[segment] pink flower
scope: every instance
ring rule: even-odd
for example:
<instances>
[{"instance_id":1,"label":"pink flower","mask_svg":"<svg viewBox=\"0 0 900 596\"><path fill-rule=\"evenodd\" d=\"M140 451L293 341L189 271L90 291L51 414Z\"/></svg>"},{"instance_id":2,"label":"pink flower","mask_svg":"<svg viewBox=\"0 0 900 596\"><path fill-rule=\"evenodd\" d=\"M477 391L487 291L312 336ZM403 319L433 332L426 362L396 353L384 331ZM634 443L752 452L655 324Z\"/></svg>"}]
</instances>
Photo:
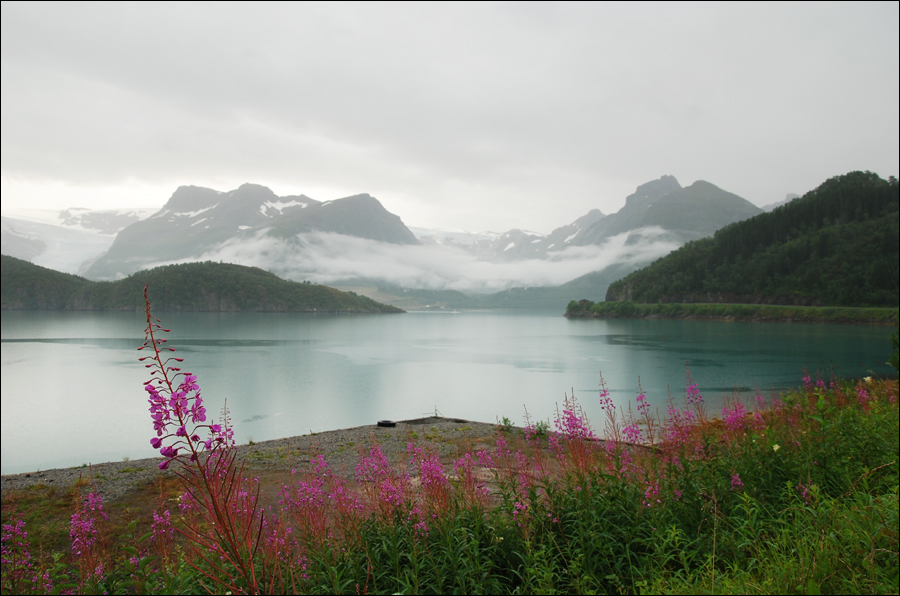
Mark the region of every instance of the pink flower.
<instances>
[{"instance_id":1,"label":"pink flower","mask_svg":"<svg viewBox=\"0 0 900 596\"><path fill-rule=\"evenodd\" d=\"M731 408L727 407L723 409L723 416L726 426L730 432L735 433L742 432L746 426L746 411L742 403L738 402Z\"/></svg>"}]
</instances>

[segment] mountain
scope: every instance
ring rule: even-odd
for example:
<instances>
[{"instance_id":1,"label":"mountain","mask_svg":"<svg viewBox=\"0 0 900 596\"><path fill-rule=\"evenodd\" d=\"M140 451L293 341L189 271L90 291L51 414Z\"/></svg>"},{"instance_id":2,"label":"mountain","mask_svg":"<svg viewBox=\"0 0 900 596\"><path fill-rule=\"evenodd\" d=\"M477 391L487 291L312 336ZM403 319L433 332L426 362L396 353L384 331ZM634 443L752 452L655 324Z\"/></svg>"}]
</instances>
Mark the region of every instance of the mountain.
<instances>
[{"instance_id":1,"label":"mountain","mask_svg":"<svg viewBox=\"0 0 900 596\"><path fill-rule=\"evenodd\" d=\"M572 223L555 229L549 234L513 229L503 233L485 232L477 233L420 228L412 228L420 242L424 244L437 244L464 249L480 259L499 262L538 258L547 258L550 251L560 251L565 249L577 234L606 216L600 210L593 209Z\"/></svg>"},{"instance_id":2,"label":"mountain","mask_svg":"<svg viewBox=\"0 0 900 596\"><path fill-rule=\"evenodd\" d=\"M606 239L619 234L647 227L659 227L666 231L671 238L683 242L707 236L728 224L751 217L762 212L758 207L738 196L723 190L710 183L700 180L683 189L673 176L664 176L659 179L640 185L634 193L626 198L626 204L619 211L596 222L572 240L572 245L579 246L602 243Z\"/></svg>"},{"instance_id":3,"label":"mountain","mask_svg":"<svg viewBox=\"0 0 900 596\"><path fill-rule=\"evenodd\" d=\"M124 279L112 282L93 282L84 278L51 270L3 254L0 278L0 308L7 310L54 310L141 311L144 307L142 294L145 284L149 284L149 293L154 309L158 311L218 311L355 313L394 313L403 311L394 307L378 303L366 297L315 284L286 281L261 269L237 265L206 262L164 266L136 273Z\"/></svg>"},{"instance_id":4,"label":"mountain","mask_svg":"<svg viewBox=\"0 0 900 596\"><path fill-rule=\"evenodd\" d=\"M562 251L571 245L573 240L581 233L606 216L598 209L593 209L570 224L557 228L547 235L515 229L509 231L494 238L487 242L475 245L471 250L481 257L496 260L511 260L552 257L552 253Z\"/></svg>"},{"instance_id":5,"label":"mountain","mask_svg":"<svg viewBox=\"0 0 900 596\"><path fill-rule=\"evenodd\" d=\"M440 244L462 247L481 259L501 262L537 258L549 258L570 247L600 245L613 236L647 228L660 228L654 236L659 241L675 242L679 244L709 235L724 226L757 215L762 210L740 197L701 180L683 189L674 176L667 175L637 187L636 191L627 197L625 206L616 213L605 215L597 209L592 210L572 223L558 228L547 235L515 229L501 234L472 235L472 240L465 242L453 237L432 236Z\"/></svg>"},{"instance_id":6,"label":"mountain","mask_svg":"<svg viewBox=\"0 0 900 596\"><path fill-rule=\"evenodd\" d=\"M2 219L2 253L67 273L81 273L98 257L107 251L119 230L148 216L155 210L139 209L124 209L94 210L79 208L71 208L59 212L50 210L24 209L10 209Z\"/></svg>"},{"instance_id":7,"label":"mountain","mask_svg":"<svg viewBox=\"0 0 900 596\"><path fill-rule=\"evenodd\" d=\"M606 296L607 301L707 303L731 303L851 306L896 306L900 297L900 220L900 195L896 178L885 180L870 172L853 172L827 180L815 190L772 211L723 228L712 237L689 243L667 256L611 285Z\"/></svg>"},{"instance_id":8,"label":"mountain","mask_svg":"<svg viewBox=\"0 0 900 596\"><path fill-rule=\"evenodd\" d=\"M607 216L595 208L568 226L563 226L546 235L514 229L504 233L414 229L423 247L429 249L434 259L417 258L396 254L396 266L412 283L378 275L373 269L352 279L342 278L331 283L365 293L374 298L415 307L473 308L564 309L573 295L598 301L604 297L611 283L667 254L690 240L710 234L720 226L761 213L760 208L703 180L684 189L673 176L664 176L637 187L619 212ZM508 279L505 289L485 294L485 288ZM415 289L414 283L420 279L427 280L429 289ZM456 249L443 255L433 249L439 246ZM453 288L464 292L440 294L442 288ZM419 278L412 278L407 272L419 269ZM537 282L526 285L520 281L529 278ZM349 262L345 256L338 264ZM463 251L469 259L460 258Z\"/></svg>"},{"instance_id":9,"label":"mountain","mask_svg":"<svg viewBox=\"0 0 900 596\"><path fill-rule=\"evenodd\" d=\"M145 209L122 209L94 210L82 208L69 208L60 212L58 216L60 225L95 232L101 234L114 235L124 228L151 215L153 211Z\"/></svg>"},{"instance_id":10,"label":"mountain","mask_svg":"<svg viewBox=\"0 0 900 596\"><path fill-rule=\"evenodd\" d=\"M503 233L415 229L415 234L370 195L362 194L322 203L304 195L280 197L264 186L247 184L226 193L194 186L179 187L161 210L124 228L117 235L105 254L79 255L78 263L63 270L98 280L117 280L131 273L167 263L214 261L261 267L285 279L305 280L351 288L368 288L369 296L394 297L402 304L478 305L502 308L565 308L573 291L597 301L605 295L608 284L674 250L688 240L712 233L717 227L761 211L741 198L700 180L684 189L672 175L640 185L618 212L607 216L596 208L546 235L516 228ZM57 215L62 221L55 229L74 232L108 230L127 222L129 215L69 209ZM41 245L24 246L22 237L9 236L23 257L35 253Z\"/></svg>"},{"instance_id":11,"label":"mountain","mask_svg":"<svg viewBox=\"0 0 900 596\"><path fill-rule=\"evenodd\" d=\"M340 234L395 244L418 244L416 238L396 215L390 214L374 197L364 194L321 203L304 195L279 197L266 187L253 184L245 184L227 193L194 186L180 186L160 211L148 218L130 225L120 232L106 254L99 258L84 274L91 279L116 279L155 263L182 260L201 260L205 254L228 242L250 241L263 236L284 240L288 240L300 233L317 232Z\"/></svg>"},{"instance_id":12,"label":"mountain","mask_svg":"<svg viewBox=\"0 0 900 596\"><path fill-rule=\"evenodd\" d=\"M517 256L521 254L512 243L523 244L530 248L532 258L552 258L569 248L605 245L608 252L617 251L615 260L602 269L587 273L558 286L510 288L496 293L478 296L481 308L531 308L564 309L573 296L600 300L613 282L644 266L688 241L707 236L724 226L760 214L762 210L742 198L704 181L697 181L684 189L673 176L667 175L639 186L626 200L626 204L617 212L606 216L596 210L540 239L517 237L509 232L493 241L494 246L508 246L511 254ZM618 237L618 245L608 244Z\"/></svg>"},{"instance_id":13,"label":"mountain","mask_svg":"<svg viewBox=\"0 0 900 596\"><path fill-rule=\"evenodd\" d=\"M787 193L784 200L762 206L762 210L766 212L770 212L777 208L790 202L800 197L801 196L794 193Z\"/></svg>"},{"instance_id":14,"label":"mountain","mask_svg":"<svg viewBox=\"0 0 900 596\"><path fill-rule=\"evenodd\" d=\"M86 261L90 261L106 251L113 242L113 236L100 234L79 228L3 216L0 231L1 245L0 252L60 271L78 274Z\"/></svg>"},{"instance_id":15,"label":"mountain","mask_svg":"<svg viewBox=\"0 0 900 596\"><path fill-rule=\"evenodd\" d=\"M46 251L47 243L40 239L20 228L19 221L12 218L4 217L0 217L0 253L29 261Z\"/></svg>"}]
</instances>

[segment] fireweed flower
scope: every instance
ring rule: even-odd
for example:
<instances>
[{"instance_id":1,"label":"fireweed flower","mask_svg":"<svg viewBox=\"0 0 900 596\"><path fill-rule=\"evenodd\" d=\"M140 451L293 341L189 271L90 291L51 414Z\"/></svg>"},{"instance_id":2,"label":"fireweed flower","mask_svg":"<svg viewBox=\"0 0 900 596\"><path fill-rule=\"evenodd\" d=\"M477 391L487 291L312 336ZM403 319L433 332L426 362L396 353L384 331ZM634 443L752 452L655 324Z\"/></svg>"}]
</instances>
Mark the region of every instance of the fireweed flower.
<instances>
[{"instance_id":1,"label":"fireweed flower","mask_svg":"<svg viewBox=\"0 0 900 596\"><path fill-rule=\"evenodd\" d=\"M637 408L640 414L645 414L649 410L650 406L648 401L647 401L645 392L641 391L636 399L638 404Z\"/></svg>"},{"instance_id":2,"label":"fireweed flower","mask_svg":"<svg viewBox=\"0 0 900 596\"><path fill-rule=\"evenodd\" d=\"M687 404L695 404L703 402L703 398L696 383L689 383L686 388L687 400Z\"/></svg>"},{"instance_id":3,"label":"fireweed flower","mask_svg":"<svg viewBox=\"0 0 900 596\"><path fill-rule=\"evenodd\" d=\"M601 373L600 380L600 389L599 396L601 409L605 411L611 411L615 410L615 406L612 400L609 396L609 392L606 385Z\"/></svg>"},{"instance_id":4,"label":"fireweed flower","mask_svg":"<svg viewBox=\"0 0 900 596\"><path fill-rule=\"evenodd\" d=\"M726 426L731 433L737 434L744 430L746 426L746 410L741 402L737 402L731 408L727 407L723 408L723 413L722 413Z\"/></svg>"},{"instance_id":5,"label":"fireweed flower","mask_svg":"<svg viewBox=\"0 0 900 596\"><path fill-rule=\"evenodd\" d=\"M70 533L72 555L76 562L81 575L82 587L93 578L103 578L103 563L99 556L101 548L98 543L100 539L99 526L99 519L108 519L103 509L102 499L99 493L90 493L85 496L81 509L77 511L71 516Z\"/></svg>"},{"instance_id":6,"label":"fireweed flower","mask_svg":"<svg viewBox=\"0 0 900 596\"><path fill-rule=\"evenodd\" d=\"M864 388L860 382L857 387L857 399L859 404L865 406L869 400L869 395L868 391Z\"/></svg>"},{"instance_id":7,"label":"fireweed flower","mask_svg":"<svg viewBox=\"0 0 900 596\"><path fill-rule=\"evenodd\" d=\"M622 432L626 440L631 443L641 443L643 440L643 435L637 423L633 423L635 424L628 425L623 428Z\"/></svg>"},{"instance_id":8,"label":"fireweed flower","mask_svg":"<svg viewBox=\"0 0 900 596\"><path fill-rule=\"evenodd\" d=\"M0 538L0 560L2 564L5 588L24 592L27 586L33 591L37 591L39 586L47 593L52 593L53 586L47 571L41 576L34 570L29 549L28 533L25 529L25 522L21 513L18 518L14 523L2 524L2 538Z\"/></svg>"},{"instance_id":9,"label":"fireweed flower","mask_svg":"<svg viewBox=\"0 0 900 596\"><path fill-rule=\"evenodd\" d=\"M179 367L170 365L173 361L179 363L184 359L172 357L164 358L161 353L165 351L175 352L174 348L164 347L165 339L157 338L157 334L168 332L150 314L150 305L146 298L145 288L147 323L144 344L137 350L152 349L153 355L140 358L139 361L150 360L145 366L151 370L151 378L143 384L147 394L151 418L156 436L150 439L151 446L167 459L158 465L161 470L167 469L171 460L178 458L183 451L193 461L197 461L199 452L212 452L221 446L233 446L233 431L225 424L206 424L207 417L196 375L189 372L182 372ZM206 428L210 437L203 440L197 430Z\"/></svg>"},{"instance_id":10,"label":"fireweed flower","mask_svg":"<svg viewBox=\"0 0 900 596\"><path fill-rule=\"evenodd\" d=\"M571 441L578 440L590 440L595 438L593 431L590 426L589 422L581 407L578 403L573 393L572 397L566 396L564 400L564 405L561 413L558 408L555 419L555 425L559 432L563 434L567 440ZM603 402L601 397L601 407L603 407Z\"/></svg>"},{"instance_id":11,"label":"fireweed flower","mask_svg":"<svg viewBox=\"0 0 900 596\"><path fill-rule=\"evenodd\" d=\"M651 507L654 503L661 504L661 501L659 497L659 487L658 483L649 484L649 481L646 485L647 487L641 504L646 508Z\"/></svg>"}]
</instances>

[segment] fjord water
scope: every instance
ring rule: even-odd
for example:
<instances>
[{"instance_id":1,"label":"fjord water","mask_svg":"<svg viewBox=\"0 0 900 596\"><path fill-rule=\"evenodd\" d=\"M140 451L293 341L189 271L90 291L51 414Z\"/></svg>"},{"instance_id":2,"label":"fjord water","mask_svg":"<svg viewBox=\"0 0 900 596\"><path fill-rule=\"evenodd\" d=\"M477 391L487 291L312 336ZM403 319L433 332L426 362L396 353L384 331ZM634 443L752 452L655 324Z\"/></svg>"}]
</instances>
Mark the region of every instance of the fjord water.
<instances>
[{"instance_id":1,"label":"fjord water","mask_svg":"<svg viewBox=\"0 0 900 596\"><path fill-rule=\"evenodd\" d=\"M840 377L885 374L891 328L816 324L640 320L567 320L557 312L469 311L457 314L432 312L391 315L320 315L239 313L159 313L178 356L185 358L185 369L197 374L207 408L215 418L227 398L238 441L264 440L434 414L490 422L506 416L521 426L525 407L533 419L552 420L556 406L572 388L597 429L602 427L597 395L600 372L619 407L634 401L639 381L654 406L664 412L669 389L677 399L684 393L686 363L713 413L737 393L749 403L758 388L764 395L799 384L804 366L827 376L832 366ZM2 474L156 455L149 443L152 431L143 384L149 375L138 359L145 324L138 313L2 312Z\"/></svg>"}]
</instances>

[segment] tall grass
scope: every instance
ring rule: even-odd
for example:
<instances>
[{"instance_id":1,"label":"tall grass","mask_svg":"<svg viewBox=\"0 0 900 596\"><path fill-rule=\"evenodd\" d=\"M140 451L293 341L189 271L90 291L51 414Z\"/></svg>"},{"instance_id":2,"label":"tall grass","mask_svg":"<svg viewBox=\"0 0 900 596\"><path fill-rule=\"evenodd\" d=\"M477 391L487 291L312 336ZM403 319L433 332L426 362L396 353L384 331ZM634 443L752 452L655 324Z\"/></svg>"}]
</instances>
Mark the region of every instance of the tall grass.
<instances>
[{"instance_id":1,"label":"tall grass","mask_svg":"<svg viewBox=\"0 0 900 596\"><path fill-rule=\"evenodd\" d=\"M898 382L868 378L853 382L803 377L801 388L771 399L734 400L713 417L689 373L683 399L671 400L664 415L653 414L643 391L631 408L617 408L603 387L598 397L605 416L594 429L574 396L568 396L557 413L552 433L527 421L524 430L498 431L494 447L443 461L425 445L410 440L405 460L389 462L376 443L360 449L360 460L352 479L333 472L323 456L311 458L308 469L294 471L271 509L262 509L254 478L244 478L227 440L209 454L166 460L182 469L183 495L177 508L160 501L149 532L124 536L116 549L103 537L102 503L89 493L72 519L73 549L46 565L31 559L27 534L12 505L4 504L2 587L4 592L202 593L227 589L233 593L751 593L898 593ZM217 437L226 432L212 423Z\"/></svg>"}]
</instances>

